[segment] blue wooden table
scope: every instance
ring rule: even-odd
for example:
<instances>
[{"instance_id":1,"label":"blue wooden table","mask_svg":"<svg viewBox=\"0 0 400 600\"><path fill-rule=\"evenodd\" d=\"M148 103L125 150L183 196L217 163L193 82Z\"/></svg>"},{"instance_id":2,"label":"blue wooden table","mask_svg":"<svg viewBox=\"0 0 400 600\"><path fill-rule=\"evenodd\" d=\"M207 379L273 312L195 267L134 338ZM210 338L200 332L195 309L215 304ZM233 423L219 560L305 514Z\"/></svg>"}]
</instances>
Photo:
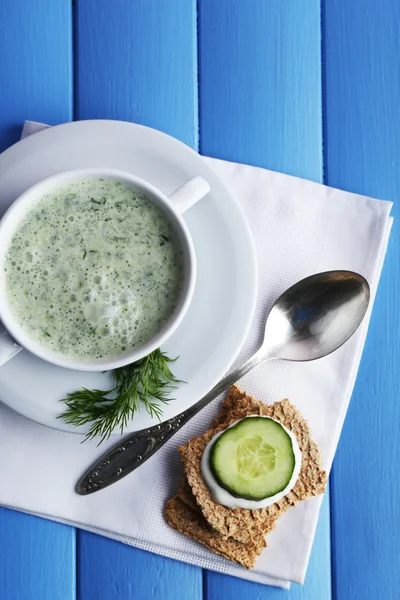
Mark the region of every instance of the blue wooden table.
<instances>
[{"instance_id":1,"label":"blue wooden table","mask_svg":"<svg viewBox=\"0 0 400 600\"><path fill-rule=\"evenodd\" d=\"M0 0L0 146L1 150L18 140L23 120L30 119L55 124L74 119L113 118L145 124L167 132L206 155L248 163L315 180L355 192L396 201L400 188L400 2L391 0L185 0ZM3 509L0 513L0 600L231 600L329 600L400 599L399 538L400 529L399 482L400 413L399 390L400 306L398 298L400 245L395 224L359 375L324 503L305 585L287 592L218 575L125 546L74 529Z\"/></svg>"}]
</instances>

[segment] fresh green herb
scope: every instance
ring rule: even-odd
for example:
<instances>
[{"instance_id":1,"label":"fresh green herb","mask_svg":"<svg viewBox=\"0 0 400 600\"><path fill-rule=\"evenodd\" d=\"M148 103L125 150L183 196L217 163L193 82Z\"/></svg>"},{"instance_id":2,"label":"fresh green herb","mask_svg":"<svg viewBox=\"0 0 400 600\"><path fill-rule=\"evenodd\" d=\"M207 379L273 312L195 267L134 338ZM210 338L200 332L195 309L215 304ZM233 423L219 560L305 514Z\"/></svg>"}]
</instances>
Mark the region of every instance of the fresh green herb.
<instances>
[{"instance_id":1,"label":"fresh green herb","mask_svg":"<svg viewBox=\"0 0 400 600\"><path fill-rule=\"evenodd\" d=\"M142 404L151 417L156 417L159 421L163 412L162 405L172 400L168 395L181 381L175 378L169 367L169 363L176 362L158 349L135 363L114 370L112 374L115 384L113 388L107 391L82 389L71 393L62 402L66 403L67 408L60 416L66 423L78 426L90 423L90 428L85 440L100 437L99 445L110 436L115 428L119 428L122 434L129 420L140 410Z\"/></svg>"},{"instance_id":2,"label":"fresh green herb","mask_svg":"<svg viewBox=\"0 0 400 600\"><path fill-rule=\"evenodd\" d=\"M83 260L86 258L87 252L85 251L83 256Z\"/></svg>"},{"instance_id":3,"label":"fresh green herb","mask_svg":"<svg viewBox=\"0 0 400 600\"><path fill-rule=\"evenodd\" d=\"M92 198L91 197L91 202L99 205L101 204L101 202L96 200Z\"/></svg>"},{"instance_id":4,"label":"fresh green herb","mask_svg":"<svg viewBox=\"0 0 400 600\"><path fill-rule=\"evenodd\" d=\"M99 251L97 250L89 250L89 253L96 253Z\"/></svg>"}]
</instances>

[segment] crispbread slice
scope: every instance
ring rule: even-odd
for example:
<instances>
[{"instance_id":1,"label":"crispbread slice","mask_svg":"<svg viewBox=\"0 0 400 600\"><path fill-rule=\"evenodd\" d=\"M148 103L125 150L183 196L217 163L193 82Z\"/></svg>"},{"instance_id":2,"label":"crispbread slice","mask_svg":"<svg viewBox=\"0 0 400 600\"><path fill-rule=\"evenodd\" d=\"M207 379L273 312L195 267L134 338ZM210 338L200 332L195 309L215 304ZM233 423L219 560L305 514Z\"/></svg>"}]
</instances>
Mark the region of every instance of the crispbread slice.
<instances>
[{"instance_id":1,"label":"crispbread slice","mask_svg":"<svg viewBox=\"0 0 400 600\"><path fill-rule=\"evenodd\" d=\"M198 505L190 487L187 481L186 476L184 476L181 485L178 490L176 495L187 505L194 510L201 512L199 505Z\"/></svg>"},{"instance_id":2,"label":"crispbread slice","mask_svg":"<svg viewBox=\"0 0 400 600\"><path fill-rule=\"evenodd\" d=\"M228 559L238 563L248 569L252 568L255 564L257 558L262 551L266 546L265 540L261 547L251 543L243 544L232 538L225 538L221 536L214 530L210 526L199 511L195 510L189 506L179 498L176 497L168 501L165 511L165 518L170 525L182 533L202 544L212 551L219 554Z\"/></svg>"},{"instance_id":3,"label":"crispbread slice","mask_svg":"<svg viewBox=\"0 0 400 600\"><path fill-rule=\"evenodd\" d=\"M271 405L266 405L241 391L236 385L229 390L228 398L224 401L221 412L214 423L214 427L203 435L192 440L186 445L179 448L188 483L205 519L223 537L231 537L244 544L249 543L255 538L268 533L274 528L276 519L298 502L324 492L326 487L327 476L321 465L321 457L318 447L312 439L308 425L298 410L286 399ZM228 426L250 414L258 414L276 419L295 434L302 454L302 464L299 477L293 489L279 501L267 508L254 510L242 509L230 509L214 502L201 474L201 457L208 442L219 432L225 430Z\"/></svg>"},{"instance_id":4,"label":"crispbread slice","mask_svg":"<svg viewBox=\"0 0 400 600\"><path fill-rule=\"evenodd\" d=\"M193 510L196 510L202 514L202 509L196 501L196 499L185 475L180 487L177 492L177 496ZM266 533L269 533L275 526L276 518L271 518L268 530L265 530L258 521L254 520L254 521L251 527L251 534L244 543L252 542L257 544L262 542L258 542L258 540L264 540ZM223 537L232 537L239 541L240 533L237 538L235 525L237 522L237 528L242 527L241 516L239 513L236 521L234 520L237 509L229 509L231 516L230 530L232 531L232 536L223 535ZM218 514L215 518L219 518ZM223 518L224 514L220 516Z\"/></svg>"},{"instance_id":5,"label":"crispbread slice","mask_svg":"<svg viewBox=\"0 0 400 600\"><path fill-rule=\"evenodd\" d=\"M192 492L191 488L187 482L186 478L184 478L178 491L176 497L183 501L193 511L198 513L202 515L200 508L195 499ZM259 535L254 535L251 540L247 545L255 546L256 551L260 553L266 546L265 535L260 531ZM210 525L206 522L208 526Z\"/></svg>"}]
</instances>

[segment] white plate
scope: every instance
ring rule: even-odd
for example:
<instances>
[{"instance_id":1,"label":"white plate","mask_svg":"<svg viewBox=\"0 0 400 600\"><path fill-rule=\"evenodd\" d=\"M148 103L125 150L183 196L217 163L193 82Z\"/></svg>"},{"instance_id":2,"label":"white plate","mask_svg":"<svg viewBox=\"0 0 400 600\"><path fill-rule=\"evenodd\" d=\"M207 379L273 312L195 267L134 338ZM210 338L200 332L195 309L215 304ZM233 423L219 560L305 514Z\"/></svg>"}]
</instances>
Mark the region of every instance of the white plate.
<instances>
[{"instance_id":1,"label":"white plate","mask_svg":"<svg viewBox=\"0 0 400 600\"><path fill-rule=\"evenodd\" d=\"M198 275L194 297L184 321L163 348L171 357L180 356L173 369L178 378L187 382L173 392L176 399L165 407L164 418L171 418L194 403L212 388L228 369L236 357L247 334L255 308L257 276L255 252L252 237L241 208L215 173L196 152L177 140L156 130L133 124L115 121L80 121L53 127L35 134L16 144L0 156L0 208L1 214L22 192L35 183L58 172L78 167L101 166L124 170L147 180L168 194L194 175L202 175L211 185L211 193L184 215L194 242L198 264ZM24 351L0 368L0 399L16 411L41 424L66 431L84 433L87 429L69 426L57 417L64 407L59 401L69 392L82 387L106 389L111 383L110 375L73 371L51 365ZM134 431L155 423L143 409L128 426L127 431Z\"/></svg>"}]
</instances>

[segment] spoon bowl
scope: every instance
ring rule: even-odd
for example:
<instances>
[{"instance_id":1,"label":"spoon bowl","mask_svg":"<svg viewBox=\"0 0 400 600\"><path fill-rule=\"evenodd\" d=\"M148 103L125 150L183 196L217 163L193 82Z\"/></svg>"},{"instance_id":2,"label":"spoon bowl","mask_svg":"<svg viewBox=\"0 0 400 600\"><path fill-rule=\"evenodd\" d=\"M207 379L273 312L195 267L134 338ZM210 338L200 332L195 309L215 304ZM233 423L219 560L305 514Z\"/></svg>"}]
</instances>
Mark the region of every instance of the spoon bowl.
<instances>
[{"instance_id":1,"label":"spoon bowl","mask_svg":"<svg viewBox=\"0 0 400 600\"><path fill-rule=\"evenodd\" d=\"M294 361L308 361L317 359L332 353L346 342L353 334L362 322L368 307L370 298L370 291L368 283L361 275L348 271L330 271L310 276L296 283L280 296L271 309L266 324L264 342L260 350L265 358L277 358Z\"/></svg>"}]
</instances>

